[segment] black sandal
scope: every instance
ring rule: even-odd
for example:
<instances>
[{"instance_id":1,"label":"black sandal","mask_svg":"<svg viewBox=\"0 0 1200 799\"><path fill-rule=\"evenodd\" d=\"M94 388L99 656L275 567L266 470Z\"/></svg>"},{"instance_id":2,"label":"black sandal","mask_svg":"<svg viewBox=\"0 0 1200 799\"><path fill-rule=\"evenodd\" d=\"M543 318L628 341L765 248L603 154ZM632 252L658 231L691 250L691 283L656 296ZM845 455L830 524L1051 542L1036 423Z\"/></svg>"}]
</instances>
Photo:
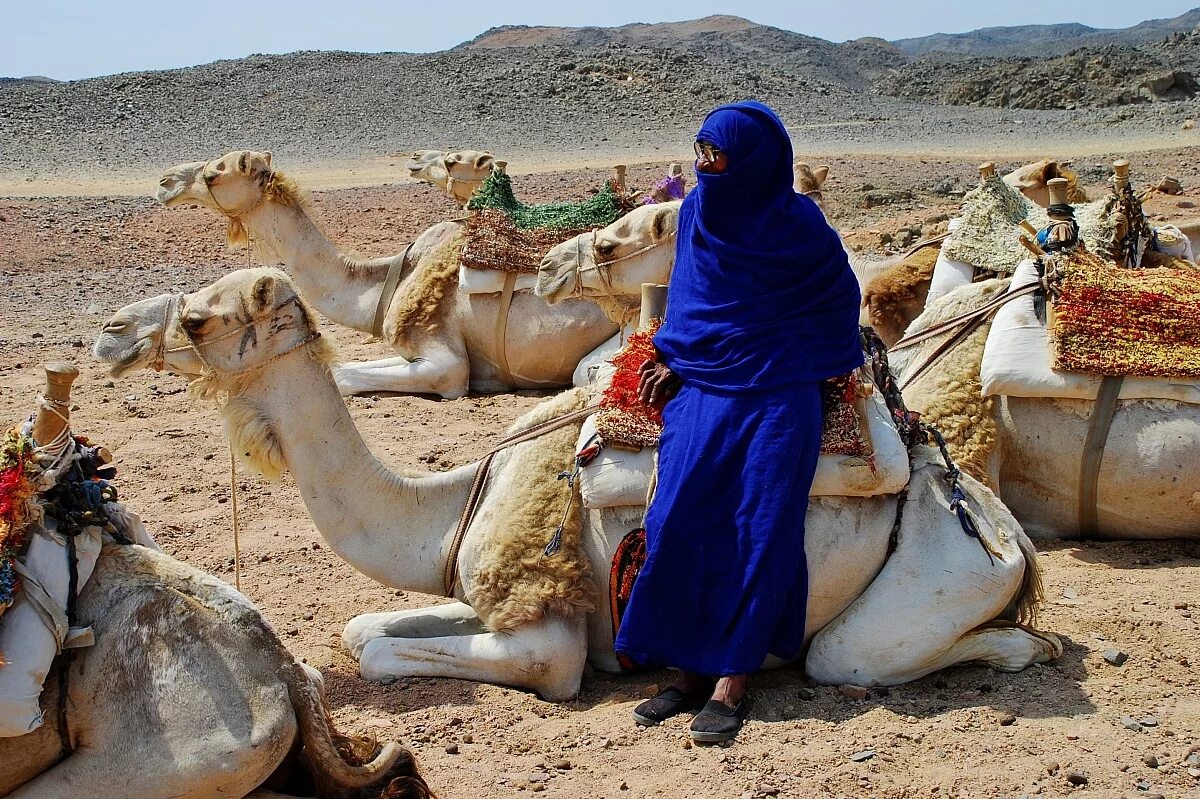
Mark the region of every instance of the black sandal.
<instances>
[{"instance_id":1,"label":"black sandal","mask_svg":"<svg viewBox=\"0 0 1200 799\"><path fill-rule=\"evenodd\" d=\"M693 694L688 694L678 687L672 686L661 691L652 698L640 703L632 712L635 722L642 726L654 726L669 718L684 712L699 709L707 696L711 694L712 686L704 686Z\"/></svg>"},{"instance_id":2,"label":"black sandal","mask_svg":"<svg viewBox=\"0 0 1200 799\"><path fill-rule=\"evenodd\" d=\"M701 712L695 716L690 726L691 738L698 743L718 743L733 740L741 729L749 709L748 699L744 697L735 708L730 708L722 702L715 700L708 701Z\"/></svg>"}]
</instances>

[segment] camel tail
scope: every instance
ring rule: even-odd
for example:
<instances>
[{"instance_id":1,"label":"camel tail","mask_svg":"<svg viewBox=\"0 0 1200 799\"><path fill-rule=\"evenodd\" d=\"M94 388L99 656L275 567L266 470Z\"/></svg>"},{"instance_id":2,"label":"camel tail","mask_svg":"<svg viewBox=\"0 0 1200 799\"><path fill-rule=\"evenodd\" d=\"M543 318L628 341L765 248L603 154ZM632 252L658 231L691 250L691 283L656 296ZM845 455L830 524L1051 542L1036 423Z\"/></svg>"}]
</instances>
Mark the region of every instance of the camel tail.
<instances>
[{"instance_id":1,"label":"camel tail","mask_svg":"<svg viewBox=\"0 0 1200 799\"><path fill-rule=\"evenodd\" d=\"M383 799L437 799L420 774L410 752L392 741L380 748L367 739L339 735L333 728L316 681L294 660L288 669L287 682L291 701L297 717L306 758L312 770L320 799L358 799L371 796Z\"/></svg>"},{"instance_id":2,"label":"camel tail","mask_svg":"<svg viewBox=\"0 0 1200 799\"><path fill-rule=\"evenodd\" d=\"M1032 627L1036 626L1040 606L1044 599L1044 592L1041 571L1037 558L1037 554L1032 542L1022 530L1017 542L1025 562L1025 568L1020 587L1013 601L1017 622Z\"/></svg>"}]
</instances>

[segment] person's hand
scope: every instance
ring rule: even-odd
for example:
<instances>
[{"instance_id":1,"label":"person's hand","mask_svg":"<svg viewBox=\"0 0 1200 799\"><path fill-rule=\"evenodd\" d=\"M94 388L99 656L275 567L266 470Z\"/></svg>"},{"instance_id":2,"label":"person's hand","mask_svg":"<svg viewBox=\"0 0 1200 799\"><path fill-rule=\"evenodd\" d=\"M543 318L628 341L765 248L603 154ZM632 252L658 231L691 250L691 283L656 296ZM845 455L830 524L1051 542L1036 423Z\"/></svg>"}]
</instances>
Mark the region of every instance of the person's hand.
<instances>
[{"instance_id":1,"label":"person's hand","mask_svg":"<svg viewBox=\"0 0 1200 799\"><path fill-rule=\"evenodd\" d=\"M677 394L682 384L682 380L669 367L652 359L647 359L639 368L639 378L638 395L640 400L645 404L660 409L672 398Z\"/></svg>"}]
</instances>

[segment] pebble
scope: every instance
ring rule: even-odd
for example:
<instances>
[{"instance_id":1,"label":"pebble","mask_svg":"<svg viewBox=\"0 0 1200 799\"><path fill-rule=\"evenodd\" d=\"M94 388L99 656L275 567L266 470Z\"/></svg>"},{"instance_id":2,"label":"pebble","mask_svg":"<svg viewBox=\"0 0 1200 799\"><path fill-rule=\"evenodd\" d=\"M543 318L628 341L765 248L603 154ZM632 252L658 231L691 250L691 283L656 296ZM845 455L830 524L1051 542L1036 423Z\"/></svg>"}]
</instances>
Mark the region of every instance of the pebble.
<instances>
[{"instance_id":1,"label":"pebble","mask_svg":"<svg viewBox=\"0 0 1200 799\"><path fill-rule=\"evenodd\" d=\"M864 762L875 757L876 754L874 750L866 749L851 755L850 760L857 762Z\"/></svg>"},{"instance_id":2,"label":"pebble","mask_svg":"<svg viewBox=\"0 0 1200 799\"><path fill-rule=\"evenodd\" d=\"M548 781L550 779L550 775L545 772L531 772L527 778L530 783L540 783Z\"/></svg>"},{"instance_id":3,"label":"pebble","mask_svg":"<svg viewBox=\"0 0 1200 799\"><path fill-rule=\"evenodd\" d=\"M1159 765L1159 759L1153 754L1147 754L1142 758L1142 762L1149 768L1157 768Z\"/></svg>"},{"instance_id":4,"label":"pebble","mask_svg":"<svg viewBox=\"0 0 1200 799\"><path fill-rule=\"evenodd\" d=\"M1067 782L1076 786L1080 786L1088 784L1088 777L1080 771L1069 771L1066 775Z\"/></svg>"},{"instance_id":5,"label":"pebble","mask_svg":"<svg viewBox=\"0 0 1200 799\"><path fill-rule=\"evenodd\" d=\"M1055 761L1051 761L1046 764L1045 768L1048 774L1053 775L1059 771L1060 767L1059 763Z\"/></svg>"},{"instance_id":6,"label":"pebble","mask_svg":"<svg viewBox=\"0 0 1200 799\"><path fill-rule=\"evenodd\" d=\"M1115 649L1104 650L1102 656L1105 661L1115 666L1120 666L1127 662L1129 655L1122 651Z\"/></svg>"},{"instance_id":7,"label":"pebble","mask_svg":"<svg viewBox=\"0 0 1200 799\"><path fill-rule=\"evenodd\" d=\"M1124 727L1132 731L1138 732L1142 732L1142 727L1138 722L1138 721L1131 716L1126 715L1121 717L1121 722Z\"/></svg>"},{"instance_id":8,"label":"pebble","mask_svg":"<svg viewBox=\"0 0 1200 799\"><path fill-rule=\"evenodd\" d=\"M466 744L471 744L474 742L473 735L469 733L462 735L462 742Z\"/></svg>"},{"instance_id":9,"label":"pebble","mask_svg":"<svg viewBox=\"0 0 1200 799\"><path fill-rule=\"evenodd\" d=\"M869 690L865 687L847 684L843 684L838 687L839 692L847 699L856 700L865 700L869 695Z\"/></svg>"},{"instance_id":10,"label":"pebble","mask_svg":"<svg viewBox=\"0 0 1200 799\"><path fill-rule=\"evenodd\" d=\"M1017 717L1012 714L1008 714L999 718L999 724L1002 726L1010 726L1016 723Z\"/></svg>"},{"instance_id":11,"label":"pebble","mask_svg":"<svg viewBox=\"0 0 1200 799\"><path fill-rule=\"evenodd\" d=\"M553 768L557 770L570 770L572 767L572 763L567 758L561 758L553 763Z\"/></svg>"},{"instance_id":12,"label":"pebble","mask_svg":"<svg viewBox=\"0 0 1200 799\"><path fill-rule=\"evenodd\" d=\"M1159 722L1156 717L1152 716L1147 716L1140 719L1139 722L1143 727L1152 728L1157 727Z\"/></svg>"},{"instance_id":13,"label":"pebble","mask_svg":"<svg viewBox=\"0 0 1200 799\"><path fill-rule=\"evenodd\" d=\"M459 754L459 745L455 743L450 743L445 746L445 752L451 755L455 755Z\"/></svg>"},{"instance_id":14,"label":"pebble","mask_svg":"<svg viewBox=\"0 0 1200 799\"><path fill-rule=\"evenodd\" d=\"M814 699L816 695L816 691L804 686L800 686L797 690L797 695L801 700L808 701Z\"/></svg>"}]
</instances>

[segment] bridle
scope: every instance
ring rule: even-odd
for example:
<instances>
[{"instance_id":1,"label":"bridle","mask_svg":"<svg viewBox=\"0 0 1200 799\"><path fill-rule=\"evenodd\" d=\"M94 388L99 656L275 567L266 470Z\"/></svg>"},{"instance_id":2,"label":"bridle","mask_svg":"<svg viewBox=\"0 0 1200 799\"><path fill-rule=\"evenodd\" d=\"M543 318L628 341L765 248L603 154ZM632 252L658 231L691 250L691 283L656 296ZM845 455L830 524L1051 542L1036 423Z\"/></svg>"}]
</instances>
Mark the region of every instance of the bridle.
<instances>
[{"instance_id":1,"label":"bridle","mask_svg":"<svg viewBox=\"0 0 1200 799\"><path fill-rule=\"evenodd\" d=\"M245 323L210 339L199 341L182 323L185 308L181 307L184 294L171 295L164 312L158 343L150 365L157 371L161 371L169 354L191 350L196 356L208 374L223 378L246 374L263 368L320 338L320 332L314 330L285 350L261 362L239 370L222 371L213 366L203 353L203 348L240 334L261 322L273 318L278 311L293 304L300 308L300 300L296 297L290 297L266 312L253 317ZM165 347L166 333L174 315L176 325L188 340L188 344L170 348Z\"/></svg>"},{"instance_id":2,"label":"bridle","mask_svg":"<svg viewBox=\"0 0 1200 799\"><path fill-rule=\"evenodd\" d=\"M277 176L274 170L269 170L266 174L266 181L261 185L259 198L249 207L239 212L235 213L226 208L217 198L213 192L212 187L213 183L219 175L215 173L211 174L207 171L212 161L206 161L200 172L201 179L204 183L210 197L220 212L230 219L240 222L241 218L257 209L267 198L269 188Z\"/></svg>"},{"instance_id":3,"label":"bridle","mask_svg":"<svg viewBox=\"0 0 1200 799\"><path fill-rule=\"evenodd\" d=\"M621 318L612 320L623 329L638 315L640 298L619 295L614 291L610 269L616 264L632 259L667 243L675 238L677 232L673 231L658 241L622 256L603 261L599 260L596 251L597 230L592 230L587 255L585 255L584 239L588 234L584 233L576 237L576 278L574 288L570 296L579 299L587 299L597 302L603 308L607 305L612 308L620 310L616 313ZM595 272L599 278L598 287L593 288L595 295L585 295L583 282L580 276L589 272ZM591 261L590 265L586 265L587 256Z\"/></svg>"},{"instance_id":4,"label":"bridle","mask_svg":"<svg viewBox=\"0 0 1200 799\"><path fill-rule=\"evenodd\" d=\"M441 155L441 165L447 176L447 192L454 198L454 187L457 182L469 184L480 184L484 182L484 179L457 179L452 175L449 157L452 154L448 152Z\"/></svg>"}]
</instances>

